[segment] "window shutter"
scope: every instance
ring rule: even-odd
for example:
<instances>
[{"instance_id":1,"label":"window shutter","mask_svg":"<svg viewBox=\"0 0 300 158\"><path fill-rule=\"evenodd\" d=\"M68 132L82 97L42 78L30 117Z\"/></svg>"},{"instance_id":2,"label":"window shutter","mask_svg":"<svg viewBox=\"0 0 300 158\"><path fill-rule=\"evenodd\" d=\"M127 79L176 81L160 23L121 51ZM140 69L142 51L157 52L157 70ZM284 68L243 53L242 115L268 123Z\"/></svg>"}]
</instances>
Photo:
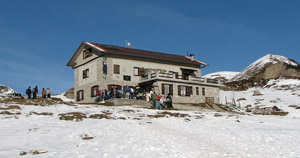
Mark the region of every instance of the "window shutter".
<instances>
[{"instance_id":1,"label":"window shutter","mask_svg":"<svg viewBox=\"0 0 300 158\"><path fill-rule=\"evenodd\" d=\"M161 84L162 88L161 86L162 90L162 94L164 94L165 90L165 86L164 88L165 84Z\"/></svg>"},{"instance_id":2,"label":"window shutter","mask_svg":"<svg viewBox=\"0 0 300 158\"><path fill-rule=\"evenodd\" d=\"M120 65L114 65L114 74L120 74Z\"/></svg>"},{"instance_id":3,"label":"window shutter","mask_svg":"<svg viewBox=\"0 0 300 158\"><path fill-rule=\"evenodd\" d=\"M194 87L190 86L190 95L193 95L193 88Z\"/></svg>"},{"instance_id":4,"label":"window shutter","mask_svg":"<svg viewBox=\"0 0 300 158\"><path fill-rule=\"evenodd\" d=\"M181 86L178 86L178 96L182 95L181 94Z\"/></svg>"},{"instance_id":5,"label":"window shutter","mask_svg":"<svg viewBox=\"0 0 300 158\"><path fill-rule=\"evenodd\" d=\"M170 95L174 96L173 95L173 85L171 83L169 86L169 91Z\"/></svg>"},{"instance_id":6,"label":"window shutter","mask_svg":"<svg viewBox=\"0 0 300 158\"><path fill-rule=\"evenodd\" d=\"M186 96L190 96L191 92L191 87L190 86L186 86Z\"/></svg>"},{"instance_id":7,"label":"window shutter","mask_svg":"<svg viewBox=\"0 0 300 158\"><path fill-rule=\"evenodd\" d=\"M77 101L81 100L80 99L80 91L77 91Z\"/></svg>"},{"instance_id":8,"label":"window shutter","mask_svg":"<svg viewBox=\"0 0 300 158\"><path fill-rule=\"evenodd\" d=\"M196 87L196 95L199 95L199 87Z\"/></svg>"},{"instance_id":9,"label":"window shutter","mask_svg":"<svg viewBox=\"0 0 300 158\"><path fill-rule=\"evenodd\" d=\"M92 87L91 90L91 97L94 97L94 88L96 87Z\"/></svg>"},{"instance_id":10,"label":"window shutter","mask_svg":"<svg viewBox=\"0 0 300 158\"><path fill-rule=\"evenodd\" d=\"M144 69L145 68L142 67L138 68L138 76L144 76Z\"/></svg>"},{"instance_id":11,"label":"window shutter","mask_svg":"<svg viewBox=\"0 0 300 158\"><path fill-rule=\"evenodd\" d=\"M80 100L84 100L84 92L85 91L81 90L82 95L82 99Z\"/></svg>"}]
</instances>

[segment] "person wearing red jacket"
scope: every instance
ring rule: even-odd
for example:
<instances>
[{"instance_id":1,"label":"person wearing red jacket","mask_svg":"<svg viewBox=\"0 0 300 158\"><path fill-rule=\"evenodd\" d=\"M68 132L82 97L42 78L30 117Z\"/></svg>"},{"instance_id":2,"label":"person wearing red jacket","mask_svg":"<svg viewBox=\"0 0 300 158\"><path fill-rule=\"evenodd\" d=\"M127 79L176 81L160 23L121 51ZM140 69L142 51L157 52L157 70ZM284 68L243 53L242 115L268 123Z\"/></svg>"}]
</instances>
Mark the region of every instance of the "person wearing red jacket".
<instances>
[{"instance_id":1,"label":"person wearing red jacket","mask_svg":"<svg viewBox=\"0 0 300 158\"><path fill-rule=\"evenodd\" d=\"M162 110L160 103L160 96L161 98L160 94L158 95L157 96L156 109Z\"/></svg>"}]
</instances>

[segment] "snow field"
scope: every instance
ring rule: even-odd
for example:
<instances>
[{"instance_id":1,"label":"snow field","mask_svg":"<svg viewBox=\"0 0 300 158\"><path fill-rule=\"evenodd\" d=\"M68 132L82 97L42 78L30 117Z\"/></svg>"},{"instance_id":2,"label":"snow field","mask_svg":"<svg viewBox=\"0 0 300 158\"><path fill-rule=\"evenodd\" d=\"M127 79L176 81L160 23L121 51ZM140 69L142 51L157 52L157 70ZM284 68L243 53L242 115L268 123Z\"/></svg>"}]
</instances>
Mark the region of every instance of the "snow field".
<instances>
[{"instance_id":1,"label":"snow field","mask_svg":"<svg viewBox=\"0 0 300 158\"><path fill-rule=\"evenodd\" d=\"M44 107L38 106L29 106L19 105L22 110L9 110L12 112L20 111L22 115L16 115L17 119L14 116L0 115L0 129L1 133L0 138L2 142L0 145L0 157L19 157L21 151L27 152L33 150L45 150L48 152L36 155L28 154L21 157L112 157L137 158L144 157L148 158L159 157L165 158L170 157L187 158L210 157L214 158L225 157L299 157L300 149L298 144L298 140L300 129L299 118L274 116L259 116L235 115L224 113L218 115L214 112L176 111L169 112L187 114L190 116L182 117L172 117L168 115L160 118L149 117L148 115L154 115L161 111L131 107L109 107L90 105L67 106L62 104ZM59 113L78 112L89 114L101 113L101 111L109 111L113 117L125 117L127 120L117 119L92 119L88 118L81 121L71 121L59 120ZM53 115L28 115L33 111L39 113L44 112L53 113ZM82 140L86 136L93 137L92 139ZM8 105L1 104L1 108Z\"/></svg>"}]
</instances>

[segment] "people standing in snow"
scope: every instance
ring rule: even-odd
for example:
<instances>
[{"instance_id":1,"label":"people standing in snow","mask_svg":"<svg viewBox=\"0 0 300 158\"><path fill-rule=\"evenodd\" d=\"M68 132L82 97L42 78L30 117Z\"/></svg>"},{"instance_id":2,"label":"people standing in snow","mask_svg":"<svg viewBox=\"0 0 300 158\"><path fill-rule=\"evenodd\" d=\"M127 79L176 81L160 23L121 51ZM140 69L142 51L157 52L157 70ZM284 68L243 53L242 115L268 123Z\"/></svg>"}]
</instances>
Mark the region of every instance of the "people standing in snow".
<instances>
[{"instance_id":1,"label":"people standing in snow","mask_svg":"<svg viewBox=\"0 0 300 158\"><path fill-rule=\"evenodd\" d=\"M32 89L34 90L32 91L33 95L32 99L36 99L38 92L38 86L34 86L36 87Z\"/></svg>"},{"instance_id":2,"label":"people standing in snow","mask_svg":"<svg viewBox=\"0 0 300 158\"><path fill-rule=\"evenodd\" d=\"M160 100L161 96L159 95L157 95L156 104L156 109L160 109L161 110Z\"/></svg>"},{"instance_id":3,"label":"people standing in snow","mask_svg":"<svg viewBox=\"0 0 300 158\"><path fill-rule=\"evenodd\" d=\"M47 98L51 98L51 92L49 88L47 88Z\"/></svg>"},{"instance_id":4,"label":"people standing in snow","mask_svg":"<svg viewBox=\"0 0 300 158\"><path fill-rule=\"evenodd\" d=\"M46 91L43 87L42 90L42 98L46 98Z\"/></svg>"},{"instance_id":5,"label":"people standing in snow","mask_svg":"<svg viewBox=\"0 0 300 158\"><path fill-rule=\"evenodd\" d=\"M132 88L130 88L130 99L133 99L134 93L134 89Z\"/></svg>"},{"instance_id":6,"label":"people standing in snow","mask_svg":"<svg viewBox=\"0 0 300 158\"><path fill-rule=\"evenodd\" d=\"M173 108L172 101L172 96L169 94L168 93L167 100L167 108Z\"/></svg>"},{"instance_id":7,"label":"people standing in snow","mask_svg":"<svg viewBox=\"0 0 300 158\"><path fill-rule=\"evenodd\" d=\"M131 89L127 86L125 89L125 97L126 99L130 99L130 95Z\"/></svg>"},{"instance_id":8,"label":"people standing in snow","mask_svg":"<svg viewBox=\"0 0 300 158\"><path fill-rule=\"evenodd\" d=\"M157 102L156 104L157 100L157 94L154 92L153 91L152 98L152 102L154 107L156 107L156 106Z\"/></svg>"},{"instance_id":9,"label":"people standing in snow","mask_svg":"<svg viewBox=\"0 0 300 158\"><path fill-rule=\"evenodd\" d=\"M26 93L28 97L28 99L31 99L31 95L32 91L31 92L31 88L30 85L26 91Z\"/></svg>"},{"instance_id":10,"label":"people standing in snow","mask_svg":"<svg viewBox=\"0 0 300 158\"><path fill-rule=\"evenodd\" d=\"M164 96L162 94L160 97L160 109L164 108Z\"/></svg>"}]
</instances>

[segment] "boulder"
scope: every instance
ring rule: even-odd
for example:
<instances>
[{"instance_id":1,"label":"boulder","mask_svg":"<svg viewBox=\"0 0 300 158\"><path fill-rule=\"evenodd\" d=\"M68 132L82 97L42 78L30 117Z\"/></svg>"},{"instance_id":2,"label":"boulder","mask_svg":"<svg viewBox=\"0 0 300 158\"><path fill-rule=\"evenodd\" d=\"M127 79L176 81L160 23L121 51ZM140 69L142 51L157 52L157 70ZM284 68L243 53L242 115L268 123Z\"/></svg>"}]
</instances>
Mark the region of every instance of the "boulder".
<instances>
[{"instance_id":1,"label":"boulder","mask_svg":"<svg viewBox=\"0 0 300 158\"><path fill-rule=\"evenodd\" d=\"M69 99L74 99L74 88L72 88L68 90L68 91L63 95Z\"/></svg>"}]
</instances>

